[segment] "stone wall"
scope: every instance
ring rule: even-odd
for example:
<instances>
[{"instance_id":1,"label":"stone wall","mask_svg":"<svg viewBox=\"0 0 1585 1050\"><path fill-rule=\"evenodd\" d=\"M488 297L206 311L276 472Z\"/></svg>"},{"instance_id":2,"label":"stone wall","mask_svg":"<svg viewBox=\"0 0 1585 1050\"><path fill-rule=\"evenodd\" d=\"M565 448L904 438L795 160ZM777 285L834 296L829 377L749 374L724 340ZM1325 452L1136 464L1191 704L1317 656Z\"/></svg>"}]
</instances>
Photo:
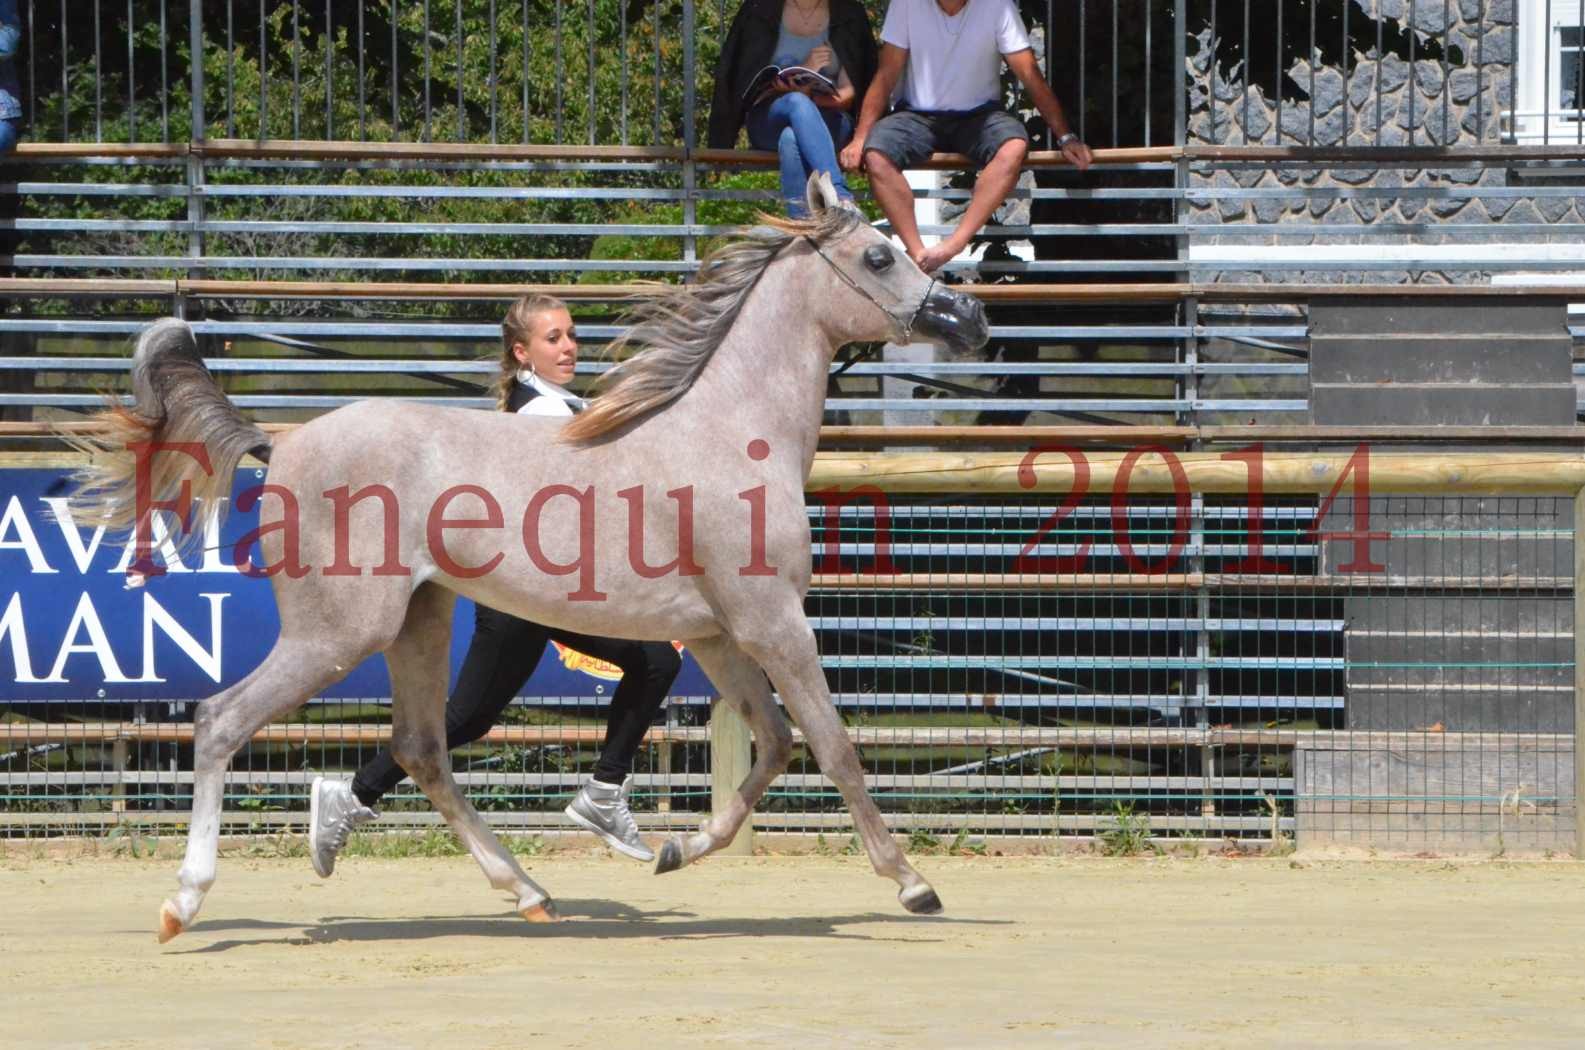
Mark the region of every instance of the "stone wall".
<instances>
[{"instance_id":1,"label":"stone wall","mask_svg":"<svg viewBox=\"0 0 1585 1050\"><path fill-rule=\"evenodd\" d=\"M1413 66L1400 54L1377 55L1371 19L1378 17L1409 30L1408 0L1353 0L1357 14L1350 30L1351 56L1345 76L1340 64L1313 66L1302 58L1285 71L1291 83L1307 93L1314 75L1314 97L1307 102L1284 101L1279 116L1270 84L1244 85L1235 66L1231 83L1221 67L1207 85L1212 54L1210 29L1201 30L1197 52L1191 57L1190 140L1198 144L1373 145L1445 145L1500 141L1499 112L1509 105L1515 25L1514 0L1484 0L1462 0L1444 5L1436 0L1421 0L1415 7L1413 26L1420 40L1459 51L1462 64L1449 64L1446 79L1441 61L1416 60ZM1288 38L1304 34L1304 25L1287 27ZM1216 102L1214 128L1208 87Z\"/></svg>"},{"instance_id":2,"label":"stone wall","mask_svg":"<svg viewBox=\"0 0 1585 1050\"><path fill-rule=\"evenodd\" d=\"M1422 146L1496 144L1502 142L1500 112L1510 106L1516 23L1516 0L1419 0L1410 25L1409 0L1352 0L1351 53L1346 78L1340 63L1312 65L1301 57L1286 69L1287 76L1309 99L1272 99L1273 84L1242 84L1240 63L1214 62L1210 28L1202 30L1190 57L1189 142L1196 145ZM1319 200L1225 198L1190 204L1187 221L1205 224L1278 224L1436 223L1493 224L1494 229L1455 236L1431 231L1403 235L1415 243L1574 240L1578 229L1540 235L1503 233L1501 225L1585 222L1585 194L1576 197L1414 198ZM1197 187L1441 187L1509 185L1503 169L1456 168L1433 170L1269 168L1196 172L1190 184ZM1427 40L1458 51L1458 63L1419 59L1412 64L1397 53L1376 54L1373 17L1417 33L1417 49ZM1482 273L1272 272L1267 279L1354 282L1485 282L1490 276ZM1255 237L1223 238L1201 233L1197 243L1257 244ZM1329 245L1383 241L1338 235L1314 240ZM1266 240L1294 247L1308 242L1304 237ZM1253 273L1228 273L1223 279L1260 279Z\"/></svg>"}]
</instances>

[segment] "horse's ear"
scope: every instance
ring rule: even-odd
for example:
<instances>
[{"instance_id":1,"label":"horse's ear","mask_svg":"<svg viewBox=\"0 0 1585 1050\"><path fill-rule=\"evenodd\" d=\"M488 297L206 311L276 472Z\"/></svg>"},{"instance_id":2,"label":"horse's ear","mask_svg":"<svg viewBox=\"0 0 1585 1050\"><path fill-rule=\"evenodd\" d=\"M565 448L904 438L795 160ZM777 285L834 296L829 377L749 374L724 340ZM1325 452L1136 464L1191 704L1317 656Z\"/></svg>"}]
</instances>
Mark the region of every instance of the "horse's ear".
<instances>
[{"instance_id":1,"label":"horse's ear","mask_svg":"<svg viewBox=\"0 0 1585 1050\"><path fill-rule=\"evenodd\" d=\"M811 214L818 214L829 208L839 206L841 202L834 188L829 174L824 172L815 172L810 175L806 187L807 203Z\"/></svg>"}]
</instances>

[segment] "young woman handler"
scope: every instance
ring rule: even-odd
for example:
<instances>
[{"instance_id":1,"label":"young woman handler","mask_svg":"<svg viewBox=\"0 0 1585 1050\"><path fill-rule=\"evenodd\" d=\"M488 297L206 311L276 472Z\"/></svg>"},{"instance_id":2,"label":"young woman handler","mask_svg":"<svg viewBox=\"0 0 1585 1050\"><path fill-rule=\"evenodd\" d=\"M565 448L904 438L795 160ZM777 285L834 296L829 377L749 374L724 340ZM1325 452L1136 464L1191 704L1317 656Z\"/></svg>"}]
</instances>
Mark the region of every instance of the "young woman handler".
<instances>
[{"instance_id":1,"label":"young woman handler","mask_svg":"<svg viewBox=\"0 0 1585 1050\"><path fill-rule=\"evenodd\" d=\"M538 624L477 604L474 634L446 710L447 745L452 749L480 738L490 729L532 673L550 640L620 668L623 676L612 697L603 747L592 775L564 813L626 856L649 862L655 857L640 836L628 804L633 759L680 668L680 657L670 643L598 638ZM530 296L514 302L503 322L503 351L497 393L501 410L531 415L569 417L583 409L584 402L565 388L574 373L578 350L575 327L565 303L550 296ZM321 877L331 876L336 858L354 828L377 817L377 802L407 775L384 748L349 780L317 777L312 788L309 840L313 866Z\"/></svg>"}]
</instances>

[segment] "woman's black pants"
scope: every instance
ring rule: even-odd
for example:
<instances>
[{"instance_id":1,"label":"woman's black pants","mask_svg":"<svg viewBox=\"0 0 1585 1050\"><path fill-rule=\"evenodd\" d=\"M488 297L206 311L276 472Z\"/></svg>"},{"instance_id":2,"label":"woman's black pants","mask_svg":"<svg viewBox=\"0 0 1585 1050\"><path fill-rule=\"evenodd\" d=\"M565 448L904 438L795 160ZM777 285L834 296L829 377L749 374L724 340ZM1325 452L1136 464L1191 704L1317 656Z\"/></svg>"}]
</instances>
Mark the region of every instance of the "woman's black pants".
<instances>
[{"instance_id":1,"label":"woman's black pants","mask_svg":"<svg viewBox=\"0 0 1585 1050\"><path fill-rule=\"evenodd\" d=\"M682 663L671 643L633 641L595 637L547 627L481 605L476 607L475 631L446 710L447 748L451 749L483 737L537 666L548 640L554 640L588 656L616 665L624 672L611 701L604 745L594 772L597 780L619 784L631 770L633 758L665 699ZM386 748L354 775L353 791L364 804L372 806L407 775Z\"/></svg>"}]
</instances>

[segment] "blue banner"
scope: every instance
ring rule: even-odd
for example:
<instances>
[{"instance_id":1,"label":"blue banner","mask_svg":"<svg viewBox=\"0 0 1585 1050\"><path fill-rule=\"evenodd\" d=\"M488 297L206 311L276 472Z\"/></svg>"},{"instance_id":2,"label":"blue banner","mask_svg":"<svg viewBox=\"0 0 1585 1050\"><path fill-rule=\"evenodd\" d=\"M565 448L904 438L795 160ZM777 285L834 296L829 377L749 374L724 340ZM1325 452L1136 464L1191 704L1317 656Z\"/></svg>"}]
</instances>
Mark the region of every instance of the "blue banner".
<instances>
[{"instance_id":1,"label":"blue banner","mask_svg":"<svg viewBox=\"0 0 1585 1050\"><path fill-rule=\"evenodd\" d=\"M167 546L154 558L169 570L136 587L127 575L133 552L102 530L79 529L65 519L68 471L56 469L0 469L0 703L82 700L200 700L235 683L263 661L280 628L270 581L240 573L230 561L235 543L260 525L257 505L249 514L233 510L219 530L205 537L204 550L180 558ZM614 668L551 643L520 696L595 701L610 695L619 676ZM322 696L327 699L389 698L390 686L382 656L366 660ZM472 634L473 603L459 598L454 615L452 673L454 678ZM672 690L674 696L705 697L713 691L699 667L684 652L684 666ZM243 469L236 476L232 495L263 481L263 470Z\"/></svg>"}]
</instances>

